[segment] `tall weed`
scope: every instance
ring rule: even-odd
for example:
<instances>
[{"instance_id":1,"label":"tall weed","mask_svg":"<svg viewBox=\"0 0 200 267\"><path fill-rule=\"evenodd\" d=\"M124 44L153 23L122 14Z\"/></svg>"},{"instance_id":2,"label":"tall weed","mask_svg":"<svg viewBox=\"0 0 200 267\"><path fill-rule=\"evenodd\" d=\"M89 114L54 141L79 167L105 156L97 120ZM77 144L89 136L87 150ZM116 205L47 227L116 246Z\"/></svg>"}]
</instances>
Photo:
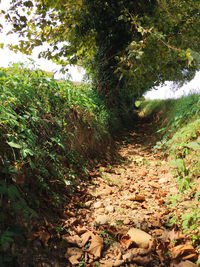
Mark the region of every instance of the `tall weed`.
<instances>
[{"instance_id":1,"label":"tall weed","mask_svg":"<svg viewBox=\"0 0 200 267\"><path fill-rule=\"evenodd\" d=\"M88 157L94 156L100 153L101 149L106 149L105 142L109 143L109 134L108 129L109 119L109 115L104 106L103 103L87 84L78 87L69 81L57 81L52 77L40 70L33 70L21 64L15 64L8 69L0 68L0 137L1 141L0 146L0 205L1 209L0 218L0 265L5 261L4 252L11 248L14 238L16 234L13 230L13 221L18 225L23 221L22 214L24 219L28 220L37 215L33 208L36 209L41 206L41 200L45 196L49 199L49 203L55 207L61 203L58 187L68 187L72 184L78 173L86 172Z\"/></svg>"}]
</instances>

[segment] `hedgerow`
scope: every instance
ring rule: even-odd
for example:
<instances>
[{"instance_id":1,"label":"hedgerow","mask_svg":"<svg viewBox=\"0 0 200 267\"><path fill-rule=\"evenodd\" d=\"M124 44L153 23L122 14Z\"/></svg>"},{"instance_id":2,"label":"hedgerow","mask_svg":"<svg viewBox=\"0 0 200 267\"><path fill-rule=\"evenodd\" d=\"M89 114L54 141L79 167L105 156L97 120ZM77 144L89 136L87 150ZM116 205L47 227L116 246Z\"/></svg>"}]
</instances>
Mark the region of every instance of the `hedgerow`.
<instances>
[{"instance_id":1,"label":"hedgerow","mask_svg":"<svg viewBox=\"0 0 200 267\"><path fill-rule=\"evenodd\" d=\"M68 188L72 185L78 173L83 174L87 172L87 164L89 159L98 155L109 147L110 141L108 128L109 124L109 115L102 102L95 93L91 90L89 85L82 85L78 87L69 81L57 81L51 76L40 70L29 69L27 66L20 64L15 64L8 68L0 68L0 188L0 265L12 259L5 256L11 247L15 236L20 232L18 227L24 220L28 220L37 215L37 210L44 201L44 196L48 196L51 206L56 206L61 204L61 198L56 187Z\"/></svg>"}]
</instances>

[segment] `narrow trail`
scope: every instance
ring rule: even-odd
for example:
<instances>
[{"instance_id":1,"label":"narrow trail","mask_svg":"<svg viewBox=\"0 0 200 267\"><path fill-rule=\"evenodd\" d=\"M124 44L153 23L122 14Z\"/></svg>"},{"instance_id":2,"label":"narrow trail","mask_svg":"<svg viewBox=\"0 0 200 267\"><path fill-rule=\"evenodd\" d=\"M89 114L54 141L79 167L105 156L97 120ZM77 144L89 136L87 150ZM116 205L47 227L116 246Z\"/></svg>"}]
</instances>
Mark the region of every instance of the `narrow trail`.
<instances>
[{"instance_id":1,"label":"narrow trail","mask_svg":"<svg viewBox=\"0 0 200 267\"><path fill-rule=\"evenodd\" d=\"M150 130L151 125L147 123L142 125L135 125L139 130L128 133L128 136L122 136L122 139L119 143L120 148L119 153L122 158L121 163L113 166L104 167L100 168L100 176L93 179L94 185L90 186L89 191L94 197L96 201L91 204L89 217L96 219L99 214L106 213L110 224L114 225L118 221L122 221L123 224L133 226L145 230L146 227L159 227L161 224L162 216L166 211L163 207L166 197L178 193L172 175L169 171L168 163L159 153L153 153L152 149L155 143L155 139Z\"/></svg>"},{"instance_id":2,"label":"narrow trail","mask_svg":"<svg viewBox=\"0 0 200 267\"><path fill-rule=\"evenodd\" d=\"M157 140L151 130L152 125L148 121L141 124L135 125L135 130L128 131L119 136L116 141L118 148L118 159L113 163L109 163L104 166L99 163L97 167L91 172L89 182L85 181L78 185L75 192L71 193L70 200L65 206L62 212L62 217L53 222L62 229L58 235L52 234L52 224L45 223L45 229L48 229L48 234L44 235L44 227L40 238L46 247L48 243L49 250L45 258L39 252L37 255L40 261L31 260L37 264L30 265L38 267L86 266L90 267L101 266L109 267L114 266L130 266L134 267L141 266L157 267L162 266L179 267L189 266L187 267L198 266L187 260L193 252L184 235L177 229L170 229L167 225L169 211L166 207L165 203L168 197L175 195L178 191L171 173L169 169L169 161L159 153L152 150ZM173 247L176 245L182 245L178 251ZM168 256L172 253L172 257ZM182 255L186 255L185 259Z\"/></svg>"},{"instance_id":3,"label":"narrow trail","mask_svg":"<svg viewBox=\"0 0 200 267\"><path fill-rule=\"evenodd\" d=\"M75 232L79 234L78 241L82 228L83 233L86 237L85 241L90 241L89 247L85 247L91 252L91 245L93 257L88 253L85 254L85 266L165 266L169 266L169 261L162 255L166 252L166 248L160 248L160 256L155 251L155 242L153 247L149 248L152 244L145 245L149 236L145 236L146 232L155 240L161 240L165 234L165 241L161 246L165 246L170 231L166 230L166 216L169 212L164 204L167 198L178 192L172 175L169 170L168 161L159 153L153 152L153 148L156 142L156 139L152 132L152 124L148 122L144 123L139 123L135 125L135 130L127 131L117 138L117 142L119 158L114 164L109 163L105 166L100 165L91 174L91 185L86 184L84 188L80 185L79 197L72 197L74 202L78 201L82 198L83 207L74 212L76 215L76 219L72 216L67 225L74 225ZM143 230L136 234L136 239L130 240L129 229L138 229ZM100 246L102 240L86 238L94 233L103 240L103 247ZM71 242L71 236L66 238L67 242ZM75 243L79 243L75 237ZM96 258L98 263L94 264ZM76 227L81 231L77 232Z\"/></svg>"}]
</instances>

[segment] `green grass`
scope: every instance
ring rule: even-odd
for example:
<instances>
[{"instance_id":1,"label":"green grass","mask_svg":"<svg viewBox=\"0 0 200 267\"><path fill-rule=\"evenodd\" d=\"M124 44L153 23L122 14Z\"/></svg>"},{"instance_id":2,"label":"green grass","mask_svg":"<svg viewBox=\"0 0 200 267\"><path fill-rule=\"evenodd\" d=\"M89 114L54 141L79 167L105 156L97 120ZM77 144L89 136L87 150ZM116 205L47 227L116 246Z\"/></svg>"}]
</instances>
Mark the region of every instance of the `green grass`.
<instances>
[{"instance_id":1,"label":"green grass","mask_svg":"<svg viewBox=\"0 0 200 267\"><path fill-rule=\"evenodd\" d=\"M145 100L141 102L139 107L141 116L146 117L156 116L159 112L161 121L160 122L163 127L167 129L173 128L175 132L175 130L188 123L190 119L194 120L200 113L200 99L199 95L195 94L187 97L183 97L178 99L156 100Z\"/></svg>"},{"instance_id":2,"label":"green grass","mask_svg":"<svg viewBox=\"0 0 200 267\"><path fill-rule=\"evenodd\" d=\"M140 104L140 112L141 116L155 118L155 123L154 125L156 134L160 137L160 141L156 144L155 149L161 149L165 154L170 155L171 161L171 169L179 187L180 197L176 202L178 202L181 208L181 203L186 198L191 200L191 205L184 208L180 217L175 219L176 223L191 237L194 242L198 242L200 235L200 197L199 199L200 189L198 185L198 180L200 177L200 96L195 94L187 97L183 97L179 99L171 100L165 100L145 101Z\"/></svg>"}]
</instances>

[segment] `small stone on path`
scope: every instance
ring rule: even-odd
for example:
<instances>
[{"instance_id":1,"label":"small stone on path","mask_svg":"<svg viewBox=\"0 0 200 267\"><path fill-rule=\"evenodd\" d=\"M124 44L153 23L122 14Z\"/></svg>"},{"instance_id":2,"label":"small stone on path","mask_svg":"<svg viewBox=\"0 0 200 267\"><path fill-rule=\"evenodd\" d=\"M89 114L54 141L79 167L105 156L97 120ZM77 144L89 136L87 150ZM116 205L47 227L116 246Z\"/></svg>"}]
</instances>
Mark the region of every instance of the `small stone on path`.
<instances>
[{"instance_id":1,"label":"small stone on path","mask_svg":"<svg viewBox=\"0 0 200 267\"><path fill-rule=\"evenodd\" d=\"M168 177L164 177L159 179L159 183L164 184L162 183L166 183L170 180L169 179Z\"/></svg>"},{"instance_id":2,"label":"small stone on path","mask_svg":"<svg viewBox=\"0 0 200 267\"><path fill-rule=\"evenodd\" d=\"M115 208L112 206L110 205L108 206L104 209L108 212L114 212Z\"/></svg>"},{"instance_id":3,"label":"small stone on path","mask_svg":"<svg viewBox=\"0 0 200 267\"><path fill-rule=\"evenodd\" d=\"M113 192L111 188L109 187L106 188L106 189L102 191L100 195L102 196L106 196L112 194Z\"/></svg>"},{"instance_id":4,"label":"small stone on path","mask_svg":"<svg viewBox=\"0 0 200 267\"><path fill-rule=\"evenodd\" d=\"M128 232L127 234L128 234L133 242L140 248L149 248L149 245L151 241L153 238L147 233L139 229L135 228L131 228Z\"/></svg>"},{"instance_id":5,"label":"small stone on path","mask_svg":"<svg viewBox=\"0 0 200 267\"><path fill-rule=\"evenodd\" d=\"M107 215L99 215L95 220L95 222L101 225L106 224L108 223L109 219Z\"/></svg>"},{"instance_id":6,"label":"small stone on path","mask_svg":"<svg viewBox=\"0 0 200 267\"><path fill-rule=\"evenodd\" d=\"M93 202L92 200L85 202L85 206L87 207L90 207Z\"/></svg>"},{"instance_id":7,"label":"small stone on path","mask_svg":"<svg viewBox=\"0 0 200 267\"><path fill-rule=\"evenodd\" d=\"M127 217L125 220L124 218L123 224L125 225L129 225L130 223L130 221Z\"/></svg>"},{"instance_id":8,"label":"small stone on path","mask_svg":"<svg viewBox=\"0 0 200 267\"><path fill-rule=\"evenodd\" d=\"M99 201L99 202L94 203L94 207L95 209L102 208L103 207L103 203Z\"/></svg>"}]
</instances>

